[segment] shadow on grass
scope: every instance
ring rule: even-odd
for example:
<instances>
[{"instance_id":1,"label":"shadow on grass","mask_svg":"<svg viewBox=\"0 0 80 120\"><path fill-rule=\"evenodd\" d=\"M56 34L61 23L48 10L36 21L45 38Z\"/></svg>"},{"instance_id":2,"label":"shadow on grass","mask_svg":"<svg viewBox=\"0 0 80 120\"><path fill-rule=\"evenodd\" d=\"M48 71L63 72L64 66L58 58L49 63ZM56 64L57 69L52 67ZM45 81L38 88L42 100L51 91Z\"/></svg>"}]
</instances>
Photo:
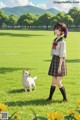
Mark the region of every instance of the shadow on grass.
<instances>
[{"instance_id":1,"label":"shadow on grass","mask_svg":"<svg viewBox=\"0 0 80 120\"><path fill-rule=\"evenodd\" d=\"M12 90L7 93L14 93L12 94L16 93L20 93L25 92L24 89L19 89L15 90Z\"/></svg>"},{"instance_id":2,"label":"shadow on grass","mask_svg":"<svg viewBox=\"0 0 80 120\"><path fill-rule=\"evenodd\" d=\"M35 68L9 68L1 67L0 70L0 74L6 74L8 72L12 72L20 70L24 70L29 69L27 70L37 69Z\"/></svg>"},{"instance_id":3,"label":"shadow on grass","mask_svg":"<svg viewBox=\"0 0 80 120\"><path fill-rule=\"evenodd\" d=\"M20 93L25 92L25 90L23 89L19 89L15 90L12 90L7 93L13 94L16 93ZM27 90L28 93L30 91L28 90ZM34 90L33 88L32 90Z\"/></svg>"},{"instance_id":4,"label":"shadow on grass","mask_svg":"<svg viewBox=\"0 0 80 120\"><path fill-rule=\"evenodd\" d=\"M41 35L33 34L29 34L25 33L27 34L23 34L11 33L6 33L2 32L1 31L0 36L6 36L19 37L25 37L38 36L44 36L46 35Z\"/></svg>"},{"instance_id":5,"label":"shadow on grass","mask_svg":"<svg viewBox=\"0 0 80 120\"><path fill-rule=\"evenodd\" d=\"M48 101L43 99L38 99L34 100L29 100L23 101L25 100L19 101L12 101L5 103L9 106L22 106L35 105L40 106L54 103L61 103L61 100Z\"/></svg>"},{"instance_id":6,"label":"shadow on grass","mask_svg":"<svg viewBox=\"0 0 80 120\"><path fill-rule=\"evenodd\" d=\"M66 62L69 63L76 63L80 62L80 59L66 59ZM46 62L50 62L52 60L43 60Z\"/></svg>"}]
</instances>

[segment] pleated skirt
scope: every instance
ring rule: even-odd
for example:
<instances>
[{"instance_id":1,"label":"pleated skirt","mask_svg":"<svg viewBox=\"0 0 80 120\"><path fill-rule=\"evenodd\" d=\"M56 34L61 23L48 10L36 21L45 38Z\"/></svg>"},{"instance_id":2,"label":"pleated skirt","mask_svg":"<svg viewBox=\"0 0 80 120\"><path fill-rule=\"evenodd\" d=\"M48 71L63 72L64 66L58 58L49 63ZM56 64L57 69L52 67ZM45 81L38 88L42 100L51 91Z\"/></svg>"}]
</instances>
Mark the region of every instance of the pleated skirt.
<instances>
[{"instance_id":1,"label":"pleated skirt","mask_svg":"<svg viewBox=\"0 0 80 120\"><path fill-rule=\"evenodd\" d=\"M55 76L63 76L67 75L67 69L65 59L65 57L62 63L61 69L61 73L59 75L58 70L60 59L60 57L55 55L53 55L50 65L48 73L48 75Z\"/></svg>"}]
</instances>

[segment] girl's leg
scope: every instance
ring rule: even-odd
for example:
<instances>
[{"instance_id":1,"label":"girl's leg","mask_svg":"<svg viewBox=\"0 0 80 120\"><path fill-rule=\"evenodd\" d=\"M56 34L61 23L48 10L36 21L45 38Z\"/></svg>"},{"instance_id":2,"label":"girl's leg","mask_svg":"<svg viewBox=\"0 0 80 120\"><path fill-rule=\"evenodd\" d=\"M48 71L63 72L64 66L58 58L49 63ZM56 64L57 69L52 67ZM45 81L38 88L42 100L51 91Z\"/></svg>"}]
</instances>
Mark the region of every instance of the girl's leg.
<instances>
[{"instance_id":1,"label":"girl's leg","mask_svg":"<svg viewBox=\"0 0 80 120\"><path fill-rule=\"evenodd\" d=\"M56 82L57 78L56 80L57 77L52 77L52 84L50 90L49 96L47 100L52 100L52 97L56 87Z\"/></svg>"},{"instance_id":2,"label":"girl's leg","mask_svg":"<svg viewBox=\"0 0 80 120\"><path fill-rule=\"evenodd\" d=\"M57 81L57 85L59 88L63 87L62 82L62 76L57 76L56 81Z\"/></svg>"},{"instance_id":3,"label":"girl's leg","mask_svg":"<svg viewBox=\"0 0 80 120\"><path fill-rule=\"evenodd\" d=\"M52 76L52 86L56 86L57 82L57 77L56 76Z\"/></svg>"},{"instance_id":4,"label":"girl's leg","mask_svg":"<svg viewBox=\"0 0 80 120\"><path fill-rule=\"evenodd\" d=\"M64 87L62 83L62 76L58 76L57 79L57 84L63 97L63 101L67 101L66 92Z\"/></svg>"}]
</instances>

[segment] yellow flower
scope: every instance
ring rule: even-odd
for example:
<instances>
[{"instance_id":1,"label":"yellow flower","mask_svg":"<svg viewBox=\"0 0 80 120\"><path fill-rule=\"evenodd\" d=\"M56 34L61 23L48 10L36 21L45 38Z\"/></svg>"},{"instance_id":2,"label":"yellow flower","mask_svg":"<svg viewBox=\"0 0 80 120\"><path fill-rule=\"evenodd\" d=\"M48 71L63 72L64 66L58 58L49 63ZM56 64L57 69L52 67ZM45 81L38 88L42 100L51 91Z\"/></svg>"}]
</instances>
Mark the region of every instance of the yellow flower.
<instances>
[{"instance_id":1,"label":"yellow flower","mask_svg":"<svg viewBox=\"0 0 80 120\"><path fill-rule=\"evenodd\" d=\"M51 112L53 113L49 113L48 116L49 120L61 120L63 118L63 114L62 114L58 112Z\"/></svg>"},{"instance_id":2,"label":"yellow flower","mask_svg":"<svg viewBox=\"0 0 80 120\"><path fill-rule=\"evenodd\" d=\"M77 113L73 116L77 119L75 120L80 120L80 113Z\"/></svg>"},{"instance_id":3,"label":"yellow flower","mask_svg":"<svg viewBox=\"0 0 80 120\"><path fill-rule=\"evenodd\" d=\"M7 111L8 107L7 105L0 103L0 112L5 111Z\"/></svg>"},{"instance_id":4,"label":"yellow flower","mask_svg":"<svg viewBox=\"0 0 80 120\"><path fill-rule=\"evenodd\" d=\"M54 120L54 114L53 113L49 113L48 116L49 120Z\"/></svg>"},{"instance_id":5,"label":"yellow flower","mask_svg":"<svg viewBox=\"0 0 80 120\"><path fill-rule=\"evenodd\" d=\"M80 105L80 100L79 101L78 99L77 104Z\"/></svg>"},{"instance_id":6,"label":"yellow flower","mask_svg":"<svg viewBox=\"0 0 80 120\"><path fill-rule=\"evenodd\" d=\"M14 116L15 119L19 118L20 116L17 112Z\"/></svg>"},{"instance_id":7,"label":"yellow flower","mask_svg":"<svg viewBox=\"0 0 80 120\"><path fill-rule=\"evenodd\" d=\"M66 113L69 115L71 115L73 113L73 109L69 109Z\"/></svg>"}]
</instances>

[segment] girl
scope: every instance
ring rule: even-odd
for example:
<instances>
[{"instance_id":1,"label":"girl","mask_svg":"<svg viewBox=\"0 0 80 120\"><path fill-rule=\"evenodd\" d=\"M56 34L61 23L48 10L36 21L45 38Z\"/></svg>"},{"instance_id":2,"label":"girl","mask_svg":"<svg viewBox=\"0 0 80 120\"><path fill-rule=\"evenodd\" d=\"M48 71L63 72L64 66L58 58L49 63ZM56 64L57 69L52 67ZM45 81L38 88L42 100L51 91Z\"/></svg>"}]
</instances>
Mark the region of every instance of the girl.
<instances>
[{"instance_id":1,"label":"girl","mask_svg":"<svg viewBox=\"0 0 80 120\"><path fill-rule=\"evenodd\" d=\"M63 102L67 101L65 88L64 87L62 83L62 79L64 75L65 76L67 74L65 61L66 53L66 42L64 40L65 37L66 39L68 31L66 30L68 30L66 25L63 23L57 23L54 27L54 34L58 36L54 39L54 40L52 44L52 49L51 51L52 59L49 70L48 75L51 75L52 77L52 84L50 89L50 93L48 99L46 100L52 100L52 97L54 92L56 88L56 84L58 86L63 97Z\"/></svg>"}]
</instances>

